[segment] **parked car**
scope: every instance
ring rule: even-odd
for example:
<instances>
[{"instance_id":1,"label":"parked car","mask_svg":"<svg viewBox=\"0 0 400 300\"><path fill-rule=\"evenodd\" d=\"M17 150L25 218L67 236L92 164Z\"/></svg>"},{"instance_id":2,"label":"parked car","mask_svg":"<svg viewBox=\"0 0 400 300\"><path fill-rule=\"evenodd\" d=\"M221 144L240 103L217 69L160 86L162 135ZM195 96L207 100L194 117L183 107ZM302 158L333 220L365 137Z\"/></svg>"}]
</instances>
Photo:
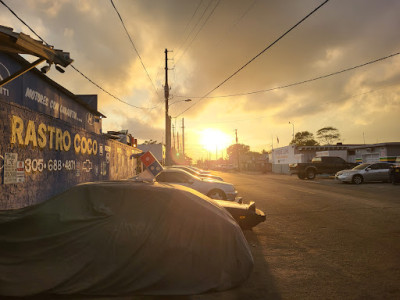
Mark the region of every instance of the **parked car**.
<instances>
[{"instance_id":1,"label":"parked car","mask_svg":"<svg viewBox=\"0 0 400 300\"><path fill-rule=\"evenodd\" d=\"M230 289L244 282L250 275L253 269L253 258L247 242L240 227L227 211L210 198L188 188L156 183L125 181L95 182L78 185L49 200L34 206L10 211L0 211L0 298L32 296L36 299L59 299L55 295L75 299L83 295L97 297L151 295L191 295Z\"/></svg>"},{"instance_id":2,"label":"parked car","mask_svg":"<svg viewBox=\"0 0 400 300\"><path fill-rule=\"evenodd\" d=\"M176 168L184 170L198 177L205 178L207 178L220 181L224 181L221 177L214 175L209 172L205 173L206 172L201 172L201 170L195 169L193 167L180 165L173 165L172 168Z\"/></svg>"},{"instance_id":3,"label":"parked car","mask_svg":"<svg viewBox=\"0 0 400 300\"><path fill-rule=\"evenodd\" d=\"M207 170L205 170L192 166L187 166L190 168L202 174L211 174L211 172Z\"/></svg>"},{"instance_id":4,"label":"parked car","mask_svg":"<svg viewBox=\"0 0 400 300\"><path fill-rule=\"evenodd\" d=\"M389 170L393 164L387 163L383 163L379 162L377 163L364 163L357 166L352 169L344 170L337 172L335 176L336 179L342 182L350 182L356 184L360 184L364 182L372 182L376 181L389 182Z\"/></svg>"},{"instance_id":5,"label":"parked car","mask_svg":"<svg viewBox=\"0 0 400 300\"><path fill-rule=\"evenodd\" d=\"M394 184L400 183L400 156L398 156L395 161L395 164L393 165L392 166L390 170L389 169L390 181L393 185Z\"/></svg>"},{"instance_id":6,"label":"parked car","mask_svg":"<svg viewBox=\"0 0 400 300\"><path fill-rule=\"evenodd\" d=\"M296 174L300 180L306 178L311 180L314 179L317 174L329 174L333 175L337 172L344 169L349 168L356 166L356 163L350 163L346 162L343 158L339 157L331 156L317 156L312 159L312 161L308 163L295 163L289 165L291 175Z\"/></svg>"},{"instance_id":7,"label":"parked car","mask_svg":"<svg viewBox=\"0 0 400 300\"><path fill-rule=\"evenodd\" d=\"M176 183L193 189L214 199L227 200L232 201L241 202L241 199L236 195L238 194L233 184L232 184L211 179L202 178L195 176L188 172L184 170L176 168L169 168L163 170L156 176L155 180L159 182Z\"/></svg>"},{"instance_id":8,"label":"parked car","mask_svg":"<svg viewBox=\"0 0 400 300\"><path fill-rule=\"evenodd\" d=\"M224 208L229 212L243 230L254 228L253 227L266 220L266 216L264 212L259 209L257 209L254 201L251 201L249 204L237 203L229 201L218 200L212 199L219 205Z\"/></svg>"}]
</instances>

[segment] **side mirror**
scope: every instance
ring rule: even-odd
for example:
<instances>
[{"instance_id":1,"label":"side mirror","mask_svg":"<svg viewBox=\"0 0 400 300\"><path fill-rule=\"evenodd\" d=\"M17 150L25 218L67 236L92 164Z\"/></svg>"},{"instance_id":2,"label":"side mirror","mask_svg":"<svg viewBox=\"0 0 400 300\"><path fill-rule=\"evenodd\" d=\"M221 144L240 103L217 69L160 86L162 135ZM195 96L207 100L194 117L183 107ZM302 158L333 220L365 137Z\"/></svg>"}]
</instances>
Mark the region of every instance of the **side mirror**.
<instances>
[{"instance_id":1,"label":"side mirror","mask_svg":"<svg viewBox=\"0 0 400 300\"><path fill-rule=\"evenodd\" d=\"M369 167L364 170L369 171L372 169Z\"/></svg>"}]
</instances>

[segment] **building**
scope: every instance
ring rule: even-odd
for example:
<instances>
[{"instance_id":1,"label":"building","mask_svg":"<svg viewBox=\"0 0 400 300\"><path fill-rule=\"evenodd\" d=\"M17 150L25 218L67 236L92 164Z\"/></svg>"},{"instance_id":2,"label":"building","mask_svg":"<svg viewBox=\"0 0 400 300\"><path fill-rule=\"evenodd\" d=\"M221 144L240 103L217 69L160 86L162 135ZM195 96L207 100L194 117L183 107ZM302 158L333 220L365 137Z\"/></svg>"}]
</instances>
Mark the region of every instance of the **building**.
<instances>
[{"instance_id":1,"label":"building","mask_svg":"<svg viewBox=\"0 0 400 300\"><path fill-rule=\"evenodd\" d=\"M0 182L0 210L15 209L37 204L68 189L72 186L81 183L91 181L126 179L136 175L137 160L132 155L142 152L134 147L111 139L102 133L102 120L105 116L97 110L97 95L75 95L43 74L37 69L33 69L0 87L0 169L1 173ZM19 55L0 52L0 81L26 67L30 64Z\"/></svg>"},{"instance_id":2,"label":"building","mask_svg":"<svg viewBox=\"0 0 400 300\"><path fill-rule=\"evenodd\" d=\"M279 173L289 174L289 164L296 163L302 163L311 162L312 158L316 156L337 156L341 157L348 162L355 162L359 163L368 162L394 162L397 156L400 156L400 142L390 142L386 143L382 143L362 145L358 144L350 144L344 145L340 143L336 145L312 146L301 146L291 145L274 149L269 153L269 160L272 164L272 172Z\"/></svg>"}]
</instances>

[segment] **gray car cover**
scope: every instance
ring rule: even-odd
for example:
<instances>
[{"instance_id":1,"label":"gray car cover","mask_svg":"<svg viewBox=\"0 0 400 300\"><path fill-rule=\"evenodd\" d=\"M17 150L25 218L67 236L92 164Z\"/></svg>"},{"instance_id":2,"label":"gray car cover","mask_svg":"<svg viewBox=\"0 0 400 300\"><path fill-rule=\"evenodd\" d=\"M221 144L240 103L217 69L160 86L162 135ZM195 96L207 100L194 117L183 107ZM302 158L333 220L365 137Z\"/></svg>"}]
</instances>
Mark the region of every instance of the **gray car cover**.
<instances>
[{"instance_id":1,"label":"gray car cover","mask_svg":"<svg viewBox=\"0 0 400 300\"><path fill-rule=\"evenodd\" d=\"M62 294L107 295L185 295L224 290L234 287L248 278L253 266L253 259L246 240L241 230L229 213L200 193L181 187L155 183L141 183L128 181L81 184L64 193L38 205L21 209L0 212L0 296L25 296L43 293Z\"/></svg>"}]
</instances>

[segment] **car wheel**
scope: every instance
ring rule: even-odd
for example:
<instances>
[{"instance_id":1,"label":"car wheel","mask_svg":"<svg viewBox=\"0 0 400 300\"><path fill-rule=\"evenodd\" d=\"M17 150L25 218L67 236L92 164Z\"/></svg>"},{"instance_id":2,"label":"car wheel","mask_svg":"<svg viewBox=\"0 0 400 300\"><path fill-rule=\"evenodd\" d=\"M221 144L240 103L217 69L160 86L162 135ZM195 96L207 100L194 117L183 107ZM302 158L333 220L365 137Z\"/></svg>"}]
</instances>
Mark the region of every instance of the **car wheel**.
<instances>
[{"instance_id":1,"label":"car wheel","mask_svg":"<svg viewBox=\"0 0 400 300\"><path fill-rule=\"evenodd\" d=\"M353 183L358 185L359 184L363 183L363 177L360 175L355 175L352 180Z\"/></svg>"},{"instance_id":2,"label":"car wheel","mask_svg":"<svg viewBox=\"0 0 400 300\"><path fill-rule=\"evenodd\" d=\"M306 171L306 175L308 179L312 180L315 179L316 174L314 169L310 169Z\"/></svg>"},{"instance_id":3,"label":"car wheel","mask_svg":"<svg viewBox=\"0 0 400 300\"><path fill-rule=\"evenodd\" d=\"M218 189L213 189L215 190L211 190L207 195L209 197L213 199L224 200L228 199L227 198L226 195L223 191Z\"/></svg>"},{"instance_id":4,"label":"car wheel","mask_svg":"<svg viewBox=\"0 0 400 300\"><path fill-rule=\"evenodd\" d=\"M298 173L297 175L299 179L305 179L305 174L303 173Z\"/></svg>"}]
</instances>

